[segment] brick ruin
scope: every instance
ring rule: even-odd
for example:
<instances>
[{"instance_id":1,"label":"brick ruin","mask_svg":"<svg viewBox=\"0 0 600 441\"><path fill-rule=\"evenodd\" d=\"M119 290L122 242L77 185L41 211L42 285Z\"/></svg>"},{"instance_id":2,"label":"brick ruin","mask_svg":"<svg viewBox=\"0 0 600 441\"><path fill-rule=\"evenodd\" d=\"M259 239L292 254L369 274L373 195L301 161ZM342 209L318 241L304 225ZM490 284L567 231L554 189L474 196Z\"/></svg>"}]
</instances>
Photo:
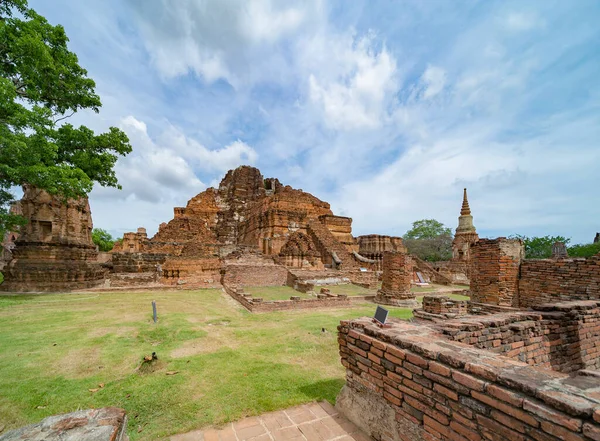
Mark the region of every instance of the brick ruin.
<instances>
[{"instance_id":1,"label":"brick ruin","mask_svg":"<svg viewBox=\"0 0 600 441\"><path fill-rule=\"evenodd\" d=\"M337 399L337 406L348 418L376 440L528 440L547 441L570 440L600 440L600 254L588 259L571 259L559 250L552 259L538 260L524 259L523 243L517 239L481 239L470 247L471 301L455 300L445 296L425 296L421 308L414 310L414 320L409 322L392 319L387 327L381 328L366 318L340 322L338 340L342 364L346 369L346 384Z\"/></svg>"},{"instance_id":2,"label":"brick ruin","mask_svg":"<svg viewBox=\"0 0 600 441\"><path fill-rule=\"evenodd\" d=\"M334 278L375 288L379 274L376 260L360 255L360 241L352 236L352 218L334 215L329 204L306 192L282 184L275 178L264 178L257 168L242 166L227 173L217 188L210 188L191 198L185 207L174 207L173 219L160 225L156 234L149 238L144 227L125 234L109 255L97 253L90 237L92 222L87 199L66 202L29 187L18 205L29 222L23 231L5 239L6 255L11 258L3 291L70 291L90 288L125 289L129 287L158 289L162 287L189 288L219 287L224 283L239 287L260 284L265 286L288 283L288 272L294 270L300 279L314 280L317 287L325 280ZM401 238L386 238L384 247L401 248ZM381 252L382 246L373 248L373 252Z\"/></svg>"},{"instance_id":3,"label":"brick ruin","mask_svg":"<svg viewBox=\"0 0 600 441\"><path fill-rule=\"evenodd\" d=\"M383 441L480 440L531 440L546 441L573 440L600 440L600 378L596 372L590 371L574 376L538 367L461 342L446 339L435 326L396 321L391 327L382 329L374 325L370 319L358 319L350 321L342 321L338 329L341 360L346 370L346 384L338 396L336 405L350 420L375 439Z\"/></svg>"},{"instance_id":4,"label":"brick ruin","mask_svg":"<svg viewBox=\"0 0 600 441\"><path fill-rule=\"evenodd\" d=\"M103 284L106 272L98 262L98 254L91 237L92 223L90 208L87 198L64 200L32 186L23 186L23 197L19 203L20 213L30 221L15 236L11 259L3 269L4 281L0 287L4 291L20 292L37 291L59 291L90 288Z\"/></svg>"},{"instance_id":5,"label":"brick ruin","mask_svg":"<svg viewBox=\"0 0 600 441\"><path fill-rule=\"evenodd\" d=\"M374 301L381 304L408 307L416 307L418 304L413 293L411 291L411 287L413 276L413 265L411 256L405 252L391 251L385 251L383 261L383 276L382 287L378 291Z\"/></svg>"}]
</instances>

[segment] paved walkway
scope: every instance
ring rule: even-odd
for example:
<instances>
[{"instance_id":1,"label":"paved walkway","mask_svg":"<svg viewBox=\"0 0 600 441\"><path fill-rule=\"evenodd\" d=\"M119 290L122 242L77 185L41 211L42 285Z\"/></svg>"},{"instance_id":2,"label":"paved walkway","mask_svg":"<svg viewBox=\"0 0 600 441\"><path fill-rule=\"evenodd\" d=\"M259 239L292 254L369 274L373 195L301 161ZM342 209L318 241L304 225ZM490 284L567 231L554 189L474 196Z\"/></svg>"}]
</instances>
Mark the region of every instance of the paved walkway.
<instances>
[{"instance_id":1,"label":"paved walkway","mask_svg":"<svg viewBox=\"0 0 600 441\"><path fill-rule=\"evenodd\" d=\"M281 411L274 412L255 417L250 417L234 423L230 423L220 430L215 429L199 430L171 437L170 441L334 441L371 441L371 439L363 433L352 423L339 414L336 409L327 402L322 402L303 405Z\"/></svg>"}]
</instances>

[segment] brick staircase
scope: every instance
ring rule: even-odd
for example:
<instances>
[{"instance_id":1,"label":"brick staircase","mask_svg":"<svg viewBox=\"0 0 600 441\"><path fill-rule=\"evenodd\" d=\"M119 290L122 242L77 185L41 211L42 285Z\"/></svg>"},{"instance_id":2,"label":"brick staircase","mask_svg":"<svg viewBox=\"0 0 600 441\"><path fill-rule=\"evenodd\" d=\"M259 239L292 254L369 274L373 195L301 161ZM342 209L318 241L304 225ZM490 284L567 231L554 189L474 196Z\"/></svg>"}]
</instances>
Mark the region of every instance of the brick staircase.
<instances>
[{"instance_id":1,"label":"brick staircase","mask_svg":"<svg viewBox=\"0 0 600 441\"><path fill-rule=\"evenodd\" d=\"M351 253L347 250L345 246L336 239L326 226L317 220L310 220L307 226L307 232L309 236L317 246L322 256L323 261L326 263L333 261L338 265L338 269L349 270L358 269L360 265L356 261Z\"/></svg>"}]
</instances>

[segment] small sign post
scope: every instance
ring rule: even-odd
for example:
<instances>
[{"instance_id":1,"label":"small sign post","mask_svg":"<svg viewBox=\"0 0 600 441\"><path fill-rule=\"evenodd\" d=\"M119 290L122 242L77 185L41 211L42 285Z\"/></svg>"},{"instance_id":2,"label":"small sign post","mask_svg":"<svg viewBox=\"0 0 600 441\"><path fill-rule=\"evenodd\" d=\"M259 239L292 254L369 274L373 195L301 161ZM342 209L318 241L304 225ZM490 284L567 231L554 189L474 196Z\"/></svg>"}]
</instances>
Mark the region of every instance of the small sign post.
<instances>
[{"instance_id":1,"label":"small sign post","mask_svg":"<svg viewBox=\"0 0 600 441\"><path fill-rule=\"evenodd\" d=\"M375 323L379 326L382 327L389 327L389 323L387 326L386 322L389 312L388 310L378 305L375 314L373 321Z\"/></svg>"},{"instance_id":2,"label":"small sign post","mask_svg":"<svg viewBox=\"0 0 600 441\"><path fill-rule=\"evenodd\" d=\"M153 320L155 324L157 321L157 312L156 303L153 299L152 303L153 315Z\"/></svg>"}]
</instances>

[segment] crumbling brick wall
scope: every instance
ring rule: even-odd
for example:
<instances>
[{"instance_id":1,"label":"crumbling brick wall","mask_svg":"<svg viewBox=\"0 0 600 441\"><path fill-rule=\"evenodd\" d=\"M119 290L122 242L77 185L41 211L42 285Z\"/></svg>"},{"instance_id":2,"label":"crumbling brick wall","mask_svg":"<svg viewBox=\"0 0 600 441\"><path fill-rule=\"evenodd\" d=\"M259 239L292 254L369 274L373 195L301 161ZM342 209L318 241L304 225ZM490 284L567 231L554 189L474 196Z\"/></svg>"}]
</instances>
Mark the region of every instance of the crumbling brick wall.
<instances>
[{"instance_id":1,"label":"crumbling brick wall","mask_svg":"<svg viewBox=\"0 0 600 441\"><path fill-rule=\"evenodd\" d=\"M471 316L445 322L441 326L441 332L450 339L501 354L506 357L521 361L531 365L547 368L566 373L576 372L581 369L596 369L600 364L600 302L592 301L580 301L536 306L536 311L525 312L502 313L486 316Z\"/></svg>"},{"instance_id":2,"label":"crumbling brick wall","mask_svg":"<svg viewBox=\"0 0 600 441\"><path fill-rule=\"evenodd\" d=\"M230 296L236 300L251 312L261 313L262 312L269 312L289 310L320 309L330 307L344 307L351 306L351 302L347 295L319 295L315 298L303 299L297 296L293 296L288 300L263 301L262 298L256 298L244 294L243 288L228 285L224 285L224 289Z\"/></svg>"},{"instance_id":3,"label":"crumbling brick wall","mask_svg":"<svg viewBox=\"0 0 600 441\"><path fill-rule=\"evenodd\" d=\"M456 342L444 341L430 328L409 323L394 323L390 329L381 329L373 325L368 318L342 322L338 328L341 360L346 370L346 384L338 397L336 406L353 422L375 439L383 441L464 440L556 441L561 440L585 441L600 439L600 410L593 386L598 384L598 377L571 377L567 375L529 366L520 362Z\"/></svg>"},{"instance_id":4,"label":"crumbling brick wall","mask_svg":"<svg viewBox=\"0 0 600 441\"><path fill-rule=\"evenodd\" d=\"M519 271L524 252L522 241L518 239L507 239L502 237L495 239L482 239L471 246L471 301L476 302L507 306L518 306L518 287Z\"/></svg>"},{"instance_id":5,"label":"crumbling brick wall","mask_svg":"<svg viewBox=\"0 0 600 441\"><path fill-rule=\"evenodd\" d=\"M528 259L523 261L521 267L521 276L519 282L519 306L526 307L556 301L600 299L600 255L585 259L550 259L538 260Z\"/></svg>"},{"instance_id":6,"label":"crumbling brick wall","mask_svg":"<svg viewBox=\"0 0 600 441\"><path fill-rule=\"evenodd\" d=\"M446 296L423 296L423 305L422 307L425 312L431 314L444 315L448 314L457 315L464 315L468 313L468 301L463 301L453 300Z\"/></svg>"},{"instance_id":7,"label":"crumbling brick wall","mask_svg":"<svg viewBox=\"0 0 600 441\"><path fill-rule=\"evenodd\" d=\"M249 253L233 253L224 260L222 270L221 282L223 285L238 286L272 286L285 285L287 280L288 271L284 266L276 264L272 258L256 253L257 254Z\"/></svg>"}]
</instances>

